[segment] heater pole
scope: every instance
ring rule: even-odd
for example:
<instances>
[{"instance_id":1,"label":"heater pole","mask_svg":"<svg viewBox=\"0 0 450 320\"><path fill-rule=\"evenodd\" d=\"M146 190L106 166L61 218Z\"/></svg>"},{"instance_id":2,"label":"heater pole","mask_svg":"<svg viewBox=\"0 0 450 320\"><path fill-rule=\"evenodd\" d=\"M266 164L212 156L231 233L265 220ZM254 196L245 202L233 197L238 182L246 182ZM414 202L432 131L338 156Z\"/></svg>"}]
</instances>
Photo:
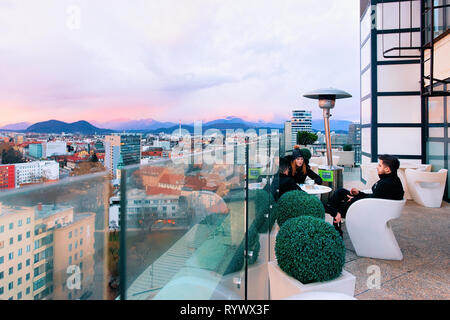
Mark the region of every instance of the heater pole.
<instances>
[{"instance_id":1,"label":"heater pole","mask_svg":"<svg viewBox=\"0 0 450 320\"><path fill-rule=\"evenodd\" d=\"M324 108L323 111L324 122L324 126L326 142L327 158L327 162L329 167L332 168L333 164L331 141L330 128L330 124L329 120L330 116L330 109L328 108Z\"/></svg>"}]
</instances>

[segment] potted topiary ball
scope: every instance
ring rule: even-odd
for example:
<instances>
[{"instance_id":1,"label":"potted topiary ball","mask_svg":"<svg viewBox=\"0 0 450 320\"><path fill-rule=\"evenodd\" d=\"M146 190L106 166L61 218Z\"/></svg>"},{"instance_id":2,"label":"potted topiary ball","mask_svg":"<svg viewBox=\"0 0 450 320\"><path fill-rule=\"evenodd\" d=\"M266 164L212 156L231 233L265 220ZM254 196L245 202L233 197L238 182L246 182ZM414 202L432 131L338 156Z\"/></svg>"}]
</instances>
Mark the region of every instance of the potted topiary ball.
<instances>
[{"instance_id":1,"label":"potted topiary ball","mask_svg":"<svg viewBox=\"0 0 450 320\"><path fill-rule=\"evenodd\" d=\"M318 198L313 195L310 195L305 192L297 190L286 192L278 201L276 208L276 216L277 222L280 227L289 219L301 216L311 216L325 220L325 211L324 207L322 203Z\"/></svg>"},{"instance_id":2,"label":"potted topiary ball","mask_svg":"<svg viewBox=\"0 0 450 320\"><path fill-rule=\"evenodd\" d=\"M344 270L345 258L345 247L342 239L333 226L321 219L309 216L303 216L287 220L280 229L277 235L275 247L276 261L269 262L269 271L271 296L275 299L282 299L297 294L309 291L326 291L339 292L353 296L355 285L355 277Z\"/></svg>"},{"instance_id":3,"label":"potted topiary ball","mask_svg":"<svg viewBox=\"0 0 450 320\"><path fill-rule=\"evenodd\" d=\"M275 220L273 212L274 212L273 208L276 203L272 194L264 190L259 189L255 190L249 190L249 213L254 212L256 226L259 233L266 233L271 230L275 222ZM272 211L270 207L270 206L272 206Z\"/></svg>"}]
</instances>

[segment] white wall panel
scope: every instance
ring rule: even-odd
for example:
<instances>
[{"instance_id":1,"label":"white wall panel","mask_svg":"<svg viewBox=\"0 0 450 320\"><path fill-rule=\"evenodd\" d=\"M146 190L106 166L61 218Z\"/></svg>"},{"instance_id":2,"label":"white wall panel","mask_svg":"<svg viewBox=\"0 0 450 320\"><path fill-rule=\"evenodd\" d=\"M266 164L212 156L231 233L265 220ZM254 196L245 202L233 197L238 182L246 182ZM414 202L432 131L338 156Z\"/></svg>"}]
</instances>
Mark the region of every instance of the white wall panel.
<instances>
[{"instance_id":1,"label":"white wall panel","mask_svg":"<svg viewBox=\"0 0 450 320\"><path fill-rule=\"evenodd\" d=\"M429 137L442 138L444 137L444 128L429 127Z\"/></svg>"},{"instance_id":2,"label":"white wall panel","mask_svg":"<svg viewBox=\"0 0 450 320\"><path fill-rule=\"evenodd\" d=\"M371 122L371 98L369 98L361 102L361 123L364 124L370 124Z\"/></svg>"},{"instance_id":3,"label":"white wall panel","mask_svg":"<svg viewBox=\"0 0 450 320\"><path fill-rule=\"evenodd\" d=\"M421 123L421 101L420 96L383 96L378 98L378 113L377 115L379 123Z\"/></svg>"},{"instance_id":4,"label":"white wall panel","mask_svg":"<svg viewBox=\"0 0 450 320\"><path fill-rule=\"evenodd\" d=\"M361 75L361 97L364 97L371 93L371 68L369 68L366 72Z\"/></svg>"},{"instance_id":5,"label":"white wall panel","mask_svg":"<svg viewBox=\"0 0 450 320\"><path fill-rule=\"evenodd\" d=\"M362 128L361 131L361 148L362 152L371 153L371 128Z\"/></svg>"},{"instance_id":6,"label":"white wall panel","mask_svg":"<svg viewBox=\"0 0 450 320\"><path fill-rule=\"evenodd\" d=\"M367 41L363 48L361 48L361 71L371 63L371 40Z\"/></svg>"},{"instance_id":7,"label":"white wall panel","mask_svg":"<svg viewBox=\"0 0 450 320\"><path fill-rule=\"evenodd\" d=\"M421 128L378 128L378 154L416 155L421 155Z\"/></svg>"},{"instance_id":8,"label":"white wall panel","mask_svg":"<svg viewBox=\"0 0 450 320\"><path fill-rule=\"evenodd\" d=\"M378 66L377 70L378 78L378 92L416 91L420 91L420 64L409 64L405 65L382 65Z\"/></svg>"},{"instance_id":9,"label":"white wall panel","mask_svg":"<svg viewBox=\"0 0 450 320\"><path fill-rule=\"evenodd\" d=\"M392 29L405 28L420 28L420 0L413 1L412 10L412 25L411 22L411 11L410 2L408 1L401 2L399 8L399 2L395 2L380 4L377 5L377 29L380 30ZM400 20L399 17L399 12L401 12Z\"/></svg>"},{"instance_id":10,"label":"white wall panel","mask_svg":"<svg viewBox=\"0 0 450 320\"><path fill-rule=\"evenodd\" d=\"M377 35L377 40L378 44L377 49L377 57L379 61L389 61L396 60L394 61L404 60L408 60L419 59L417 58L401 58L403 59L395 58L384 58L383 52L384 52L392 48L405 47L409 47L413 46L416 47L420 47L420 33L415 31L412 35L412 41L410 33L401 33L403 34L395 33L391 34ZM387 56L402 55L402 56L409 55L414 55L421 53L417 50L402 50L401 52L397 49L386 54Z\"/></svg>"},{"instance_id":11,"label":"white wall panel","mask_svg":"<svg viewBox=\"0 0 450 320\"><path fill-rule=\"evenodd\" d=\"M360 37L361 37L360 41L361 45L362 43L369 35L371 31L372 26L371 15L372 15L371 8L369 8L361 20L361 33Z\"/></svg>"}]
</instances>

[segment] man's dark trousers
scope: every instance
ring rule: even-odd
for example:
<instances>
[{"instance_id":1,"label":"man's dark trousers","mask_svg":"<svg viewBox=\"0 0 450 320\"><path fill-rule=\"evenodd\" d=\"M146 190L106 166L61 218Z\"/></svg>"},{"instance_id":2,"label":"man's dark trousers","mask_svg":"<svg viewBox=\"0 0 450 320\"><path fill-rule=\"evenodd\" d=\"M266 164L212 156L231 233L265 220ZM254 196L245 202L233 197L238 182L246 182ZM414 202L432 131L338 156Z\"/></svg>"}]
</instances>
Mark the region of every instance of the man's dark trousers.
<instances>
[{"instance_id":1,"label":"man's dark trousers","mask_svg":"<svg viewBox=\"0 0 450 320\"><path fill-rule=\"evenodd\" d=\"M336 190L329 200L325 207L326 212L333 216L333 225L342 237L343 233L341 229L341 223L334 223L334 219L339 212L342 218L345 218L347 212L350 205L354 203L355 201L359 200L351 195L350 191L346 189L342 188L337 190ZM351 196L354 198L349 201L348 196Z\"/></svg>"}]
</instances>

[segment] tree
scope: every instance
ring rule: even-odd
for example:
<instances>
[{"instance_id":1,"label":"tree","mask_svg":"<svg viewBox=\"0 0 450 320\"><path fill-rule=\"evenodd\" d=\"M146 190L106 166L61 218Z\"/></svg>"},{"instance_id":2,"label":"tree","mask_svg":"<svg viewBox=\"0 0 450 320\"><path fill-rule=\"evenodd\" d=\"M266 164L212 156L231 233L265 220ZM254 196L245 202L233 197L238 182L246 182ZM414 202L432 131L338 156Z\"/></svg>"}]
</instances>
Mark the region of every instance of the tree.
<instances>
[{"instance_id":1,"label":"tree","mask_svg":"<svg viewBox=\"0 0 450 320\"><path fill-rule=\"evenodd\" d=\"M300 131L298 132L297 133L297 144L302 145L309 145L314 143L318 138L317 134L305 131Z\"/></svg>"},{"instance_id":2,"label":"tree","mask_svg":"<svg viewBox=\"0 0 450 320\"><path fill-rule=\"evenodd\" d=\"M17 151L12 148L10 148L6 150L4 149L3 148L1 156L2 160L2 164L9 164L22 163L25 161L24 160L21 153Z\"/></svg>"},{"instance_id":3,"label":"tree","mask_svg":"<svg viewBox=\"0 0 450 320\"><path fill-rule=\"evenodd\" d=\"M91 158L91 162L94 162L95 163L99 161L97 156L96 153L93 153L92 157Z\"/></svg>"}]
</instances>

